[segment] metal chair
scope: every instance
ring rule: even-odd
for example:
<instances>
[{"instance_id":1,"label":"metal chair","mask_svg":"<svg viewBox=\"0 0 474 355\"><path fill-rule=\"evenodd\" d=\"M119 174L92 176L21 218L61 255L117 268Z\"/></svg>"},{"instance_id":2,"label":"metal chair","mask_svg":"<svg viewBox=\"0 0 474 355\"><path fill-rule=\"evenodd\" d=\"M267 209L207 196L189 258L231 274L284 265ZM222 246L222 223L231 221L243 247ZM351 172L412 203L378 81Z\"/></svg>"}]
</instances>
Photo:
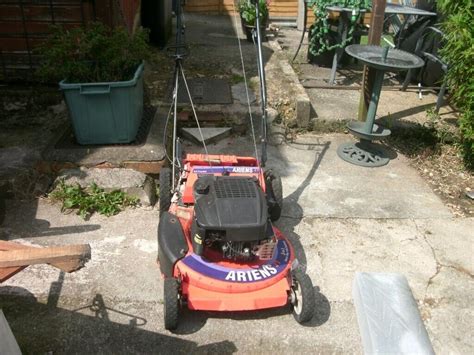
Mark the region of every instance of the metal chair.
<instances>
[{"instance_id":1,"label":"metal chair","mask_svg":"<svg viewBox=\"0 0 474 355\"><path fill-rule=\"evenodd\" d=\"M427 61L431 61L440 64L444 74L443 80L438 96L435 111L437 113L444 102L444 97L447 85L447 79L446 74L448 70L448 64L441 59L436 53L432 53L422 50L425 41L429 35L433 35L439 37L440 41L444 39L444 35L442 31L434 27L430 26L430 27L425 28L417 42L414 54L421 57ZM409 70L406 76L403 84L402 91L406 91L407 88L412 78L413 74L413 70ZM426 66L421 69L423 71Z\"/></svg>"}]
</instances>

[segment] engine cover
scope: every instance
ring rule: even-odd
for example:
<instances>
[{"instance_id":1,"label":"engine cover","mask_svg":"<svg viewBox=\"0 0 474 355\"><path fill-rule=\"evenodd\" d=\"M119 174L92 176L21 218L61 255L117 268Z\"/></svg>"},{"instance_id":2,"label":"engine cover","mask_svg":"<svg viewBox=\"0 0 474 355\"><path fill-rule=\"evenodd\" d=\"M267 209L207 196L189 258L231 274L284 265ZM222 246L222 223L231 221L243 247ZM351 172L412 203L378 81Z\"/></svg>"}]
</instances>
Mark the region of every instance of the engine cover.
<instances>
[{"instance_id":1,"label":"engine cover","mask_svg":"<svg viewBox=\"0 0 474 355\"><path fill-rule=\"evenodd\" d=\"M206 238L210 235L219 235L222 241L242 242L247 241L257 241L266 238L266 228L268 217L268 211L266 199L263 191L255 178L235 176L220 176L206 175L198 178L194 185L195 211L196 226L202 237Z\"/></svg>"}]
</instances>

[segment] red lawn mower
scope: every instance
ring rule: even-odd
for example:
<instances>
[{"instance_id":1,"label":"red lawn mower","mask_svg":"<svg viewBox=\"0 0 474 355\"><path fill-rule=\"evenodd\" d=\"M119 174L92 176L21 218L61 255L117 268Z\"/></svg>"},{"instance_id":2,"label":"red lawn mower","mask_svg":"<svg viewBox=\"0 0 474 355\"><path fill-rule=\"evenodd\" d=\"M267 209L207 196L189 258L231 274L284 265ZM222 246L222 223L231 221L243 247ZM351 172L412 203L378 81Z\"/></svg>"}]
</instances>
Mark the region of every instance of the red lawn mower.
<instances>
[{"instance_id":1,"label":"red lawn mower","mask_svg":"<svg viewBox=\"0 0 474 355\"><path fill-rule=\"evenodd\" d=\"M232 155L210 155L204 143L205 154L188 154L182 159L180 142L177 136L177 105L178 87L181 76L185 85L197 124L200 128L182 65L182 61L187 54L187 48L183 41L184 31L181 15L182 1L176 8L177 26L176 44L168 49L173 51L175 62L173 101L166 122L173 116L173 136L171 168L163 168L160 173L160 218L158 232L158 261L164 280L164 328L171 330L177 327L181 309L213 311L247 311L292 305L294 317L300 323L308 322L312 317L315 309L315 296L311 280L298 265L291 242L272 224L280 217L283 200L281 178L270 169L264 169L266 158L266 91L260 33L258 0L250 0L256 7L256 28L254 32L259 72L262 111L261 150L260 160L255 143L256 157L244 157ZM253 135L253 119L250 113Z\"/></svg>"}]
</instances>

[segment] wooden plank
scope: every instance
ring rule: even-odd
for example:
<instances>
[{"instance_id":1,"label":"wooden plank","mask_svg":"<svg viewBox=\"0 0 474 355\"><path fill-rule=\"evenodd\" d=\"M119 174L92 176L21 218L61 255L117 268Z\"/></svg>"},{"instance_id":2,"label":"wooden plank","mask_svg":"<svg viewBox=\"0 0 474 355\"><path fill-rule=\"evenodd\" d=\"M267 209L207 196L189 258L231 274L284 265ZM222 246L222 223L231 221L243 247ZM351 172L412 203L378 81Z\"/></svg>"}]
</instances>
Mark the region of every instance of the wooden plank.
<instances>
[{"instance_id":1,"label":"wooden plank","mask_svg":"<svg viewBox=\"0 0 474 355\"><path fill-rule=\"evenodd\" d=\"M23 267L14 267L4 268L0 268L0 283L2 283L21 271L27 267L25 266L21 266Z\"/></svg>"},{"instance_id":2,"label":"wooden plank","mask_svg":"<svg viewBox=\"0 0 474 355\"><path fill-rule=\"evenodd\" d=\"M57 7L59 6L53 7L53 13L51 13L51 7L48 5L31 5L23 6L23 13L25 17L25 21L41 21L52 22L53 14L55 21L71 21L80 22L82 21L81 8L76 3L76 6L72 5ZM15 21L22 20L22 15L21 8L17 5L0 5L0 20L4 21L11 20Z\"/></svg>"},{"instance_id":3,"label":"wooden plank","mask_svg":"<svg viewBox=\"0 0 474 355\"><path fill-rule=\"evenodd\" d=\"M46 40L46 34L43 38L31 37L28 40L28 44L25 37L6 37L0 38L0 43L2 51L9 52L15 52L26 51L30 48L34 49L41 45Z\"/></svg>"},{"instance_id":4,"label":"wooden plank","mask_svg":"<svg viewBox=\"0 0 474 355\"><path fill-rule=\"evenodd\" d=\"M0 268L0 283L5 281L19 272L23 270L27 266L23 266L19 267L16 267ZM28 247L17 243L13 243L0 240L0 251L12 250L23 249Z\"/></svg>"},{"instance_id":5,"label":"wooden plank","mask_svg":"<svg viewBox=\"0 0 474 355\"><path fill-rule=\"evenodd\" d=\"M41 248L27 248L2 251L0 253L0 268L26 266L36 264L45 264L66 265L68 273L69 272L76 270L84 265L91 257L90 245L71 245L69 246L65 246Z\"/></svg>"},{"instance_id":6,"label":"wooden plank","mask_svg":"<svg viewBox=\"0 0 474 355\"><path fill-rule=\"evenodd\" d=\"M201 12L225 14L232 14L234 5L234 0L188 0L185 7L185 11L190 12ZM272 0L269 7L270 17L274 16L279 17L297 17L298 5L298 0L294 0L290 1L286 0L280 1L276 0Z\"/></svg>"},{"instance_id":7,"label":"wooden plank","mask_svg":"<svg viewBox=\"0 0 474 355\"><path fill-rule=\"evenodd\" d=\"M19 35L23 36L26 28L26 32L31 36L39 36L37 35L45 36L49 34L52 23L50 22L27 22L24 24L19 21L4 22L0 21L0 37L6 36ZM66 29L71 29L79 26L82 24L79 22L70 22L66 23L61 23L62 27ZM55 23L58 24L58 22Z\"/></svg>"},{"instance_id":8,"label":"wooden plank","mask_svg":"<svg viewBox=\"0 0 474 355\"><path fill-rule=\"evenodd\" d=\"M22 266L18 267L14 267L0 268L0 283L4 282L13 276L27 267L28 266ZM15 250L33 248L35 247L32 247L16 243L4 241L0 241L0 251ZM76 260L71 262L50 263L51 265L63 271L67 272L71 272L78 268Z\"/></svg>"}]
</instances>

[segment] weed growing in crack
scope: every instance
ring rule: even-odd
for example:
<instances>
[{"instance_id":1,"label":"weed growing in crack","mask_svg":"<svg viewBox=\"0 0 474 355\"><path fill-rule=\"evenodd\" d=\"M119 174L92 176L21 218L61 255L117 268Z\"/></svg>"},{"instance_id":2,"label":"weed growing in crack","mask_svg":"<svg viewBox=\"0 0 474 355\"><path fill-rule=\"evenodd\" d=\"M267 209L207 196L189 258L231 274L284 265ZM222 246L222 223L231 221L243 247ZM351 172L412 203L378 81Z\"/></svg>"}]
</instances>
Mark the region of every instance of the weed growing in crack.
<instances>
[{"instance_id":1,"label":"weed growing in crack","mask_svg":"<svg viewBox=\"0 0 474 355\"><path fill-rule=\"evenodd\" d=\"M117 214L125 208L129 206L133 207L138 205L139 199L135 197L129 196L121 190L115 190L108 192L93 183L87 188L83 188L78 184L72 185L66 184L64 180L61 180L55 190L47 196L53 201L58 201L62 203L61 211L66 213L77 209L77 213L82 219L87 219L95 212L109 217Z\"/></svg>"}]
</instances>

